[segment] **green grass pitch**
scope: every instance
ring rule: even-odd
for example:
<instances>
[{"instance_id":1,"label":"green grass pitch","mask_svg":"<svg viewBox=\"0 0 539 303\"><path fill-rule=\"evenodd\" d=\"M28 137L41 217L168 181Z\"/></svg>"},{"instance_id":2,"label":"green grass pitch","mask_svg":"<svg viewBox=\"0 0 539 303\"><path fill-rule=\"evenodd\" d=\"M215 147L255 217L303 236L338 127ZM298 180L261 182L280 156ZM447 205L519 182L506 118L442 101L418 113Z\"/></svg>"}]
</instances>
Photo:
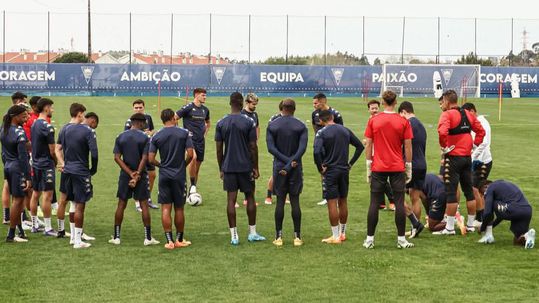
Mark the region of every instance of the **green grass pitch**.
<instances>
[{"instance_id":1,"label":"green grass pitch","mask_svg":"<svg viewBox=\"0 0 539 303\"><path fill-rule=\"evenodd\" d=\"M369 198L363 155L352 170L350 180L348 241L340 246L323 245L319 240L330 235L326 208L315 205L321 198L321 183L312 158L313 133L309 121L309 147L304 157L304 191L301 197L303 215L302 228L305 246L297 248L292 246L292 225L289 205L285 210L284 234L285 246L279 249L270 244L274 234L274 206L263 205L267 181L271 173L272 159L265 146L265 131L269 117L277 112L278 98L262 97L257 110L261 120L261 137L259 141L260 177L257 182L256 200L262 203L258 208L257 225L258 231L269 239L265 243L247 243L247 220L244 206L237 210L241 246L230 246L224 194L218 172L213 141L215 123L230 110L226 97L208 97L207 104L211 111L212 127L207 137L206 160L202 167L198 188L204 199L201 207L186 206L186 237L194 243L190 248L169 251L160 246L144 247L141 219L130 200L122 228L122 245L114 246L107 243L113 231L113 217L117 201L115 196L119 167L114 163L112 151L115 137L122 131L125 120L130 116L133 97L52 97L55 102L54 124L58 130L68 119L68 107L71 102L81 102L100 115L100 124L97 131L100 156L98 174L93 178L94 196L86 210L85 231L97 238L90 249L77 251L68 246L68 239L52 239L29 233L30 242L25 244L0 244L0 300L4 302L115 301L148 302L183 301L202 302L213 301L275 302L298 301L429 302L466 301L535 302L539 283L539 248L529 251L513 246L508 223L503 223L494 230L496 243L488 246L477 244L477 234L438 238L425 231L414 241L416 248L404 250L396 249L396 231L392 212L381 211L374 250L363 249L361 245L366 233L366 221ZM481 114L487 114L492 127L492 150L494 161L491 179L506 179L519 184L534 208L533 227L538 228L539 177L537 173L539 148L539 99L505 100L502 121L497 120L497 99L473 100ZM418 116L428 131L427 159L430 172L436 172L440 160L436 129L440 109L434 99L412 99ZM329 103L343 114L345 125L362 138L368 116L364 102L358 98L329 98ZM297 98L297 117L304 121L310 120L312 107L310 98ZM152 224L154 236L164 242L159 211L152 210ZM146 109L153 116L157 128L161 127L155 97L148 97ZM162 108L178 109L186 101L176 98L162 98ZM4 113L11 102L7 97L1 97L0 112ZM156 200L157 187L152 194Z\"/></svg>"}]
</instances>

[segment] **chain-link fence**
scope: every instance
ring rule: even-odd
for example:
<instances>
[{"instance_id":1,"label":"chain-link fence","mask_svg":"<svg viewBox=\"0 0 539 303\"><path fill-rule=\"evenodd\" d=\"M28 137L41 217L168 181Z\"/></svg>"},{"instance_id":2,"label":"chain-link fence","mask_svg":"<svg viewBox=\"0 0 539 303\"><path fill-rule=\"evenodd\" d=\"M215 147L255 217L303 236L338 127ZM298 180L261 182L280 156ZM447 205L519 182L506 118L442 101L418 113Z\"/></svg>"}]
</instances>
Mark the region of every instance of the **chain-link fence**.
<instances>
[{"instance_id":1,"label":"chain-link fence","mask_svg":"<svg viewBox=\"0 0 539 303\"><path fill-rule=\"evenodd\" d=\"M117 61L123 56L129 57L128 62L136 62L134 54L155 55L153 63L166 63L185 64L230 62L239 63L264 63L270 56L291 64L297 56L312 57L312 61L306 64L358 64L366 62L358 59L365 56L370 64L379 63L450 63L471 52L484 59L491 59L494 64L504 64L503 60L511 53L517 55L528 49L536 58L539 51L532 48L539 39L539 19L410 18L307 16L218 15L210 14L187 15L183 14L137 14L123 13L113 14L91 13L91 47L94 61L109 52L108 61ZM24 13L3 11L2 16L2 42L3 62L24 61L7 55L11 53L46 53L40 57L34 54L32 59L52 61L57 54L70 51L88 52L88 13ZM335 56L346 58L338 62ZM100 58L101 63L113 63ZM217 58L216 62L209 58Z\"/></svg>"}]
</instances>

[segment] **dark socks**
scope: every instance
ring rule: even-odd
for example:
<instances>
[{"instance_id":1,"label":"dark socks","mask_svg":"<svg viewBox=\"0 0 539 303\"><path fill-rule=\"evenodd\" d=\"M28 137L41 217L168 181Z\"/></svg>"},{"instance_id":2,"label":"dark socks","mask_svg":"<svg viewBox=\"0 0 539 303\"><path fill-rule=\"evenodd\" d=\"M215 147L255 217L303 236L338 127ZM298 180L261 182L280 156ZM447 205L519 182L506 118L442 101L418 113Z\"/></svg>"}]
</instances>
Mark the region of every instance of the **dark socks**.
<instances>
[{"instance_id":1,"label":"dark socks","mask_svg":"<svg viewBox=\"0 0 539 303\"><path fill-rule=\"evenodd\" d=\"M190 180L191 186L196 186L196 182L194 177L190 177Z\"/></svg>"},{"instance_id":2,"label":"dark socks","mask_svg":"<svg viewBox=\"0 0 539 303\"><path fill-rule=\"evenodd\" d=\"M272 197L272 190L268 190L267 193L267 198L271 199Z\"/></svg>"},{"instance_id":3,"label":"dark socks","mask_svg":"<svg viewBox=\"0 0 539 303\"><path fill-rule=\"evenodd\" d=\"M276 230L276 234L275 238L277 239L282 237L282 230L278 230L277 232Z\"/></svg>"},{"instance_id":4,"label":"dark socks","mask_svg":"<svg viewBox=\"0 0 539 303\"><path fill-rule=\"evenodd\" d=\"M476 219L477 221L482 222L483 212L485 210L477 210L476 215Z\"/></svg>"},{"instance_id":5,"label":"dark socks","mask_svg":"<svg viewBox=\"0 0 539 303\"><path fill-rule=\"evenodd\" d=\"M9 207L7 208L2 209L4 210L3 213L3 217L4 221L10 221L10 209Z\"/></svg>"},{"instance_id":6,"label":"dark socks","mask_svg":"<svg viewBox=\"0 0 539 303\"><path fill-rule=\"evenodd\" d=\"M13 239L15 236L15 228L11 228L10 226L7 237L9 239Z\"/></svg>"},{"instance_id":7,"label":"dark socks","mask_svg":"<svg viewBox=\"0 0 539 303\"><path fill-rule=\"evenodd\" d=\"M412 212L409 216L408 214L408 219L409 219L411 223L414 228L419 228L417 227L421 224L420 223L414 213Z\"/></svg>"},{"instance_id":8,"label":"dark socks","mask_svg":"<svg viewBox=\"0 0 539 303\"><path fill-rule=\"evenodd\" d=\"M145 239L150 240L151 240L152 236L151 235L151 226L145 226Z\"/></svg>"},{"instance_id":9,"label":"dark socks","mask_svg":"<svg viewBox=\"0 0 539 303\"><path fill-rule=\"evenodd\" d=\"M174 242L173 239L172 233L171 231L169 232L165 232L165 236L168 244L169 241L170 242Z\"/></svg>"},{"instance_id":10,"label":"dark socks","mask_svg":"<svg viewBox=\"0 0 539 303\"><path fill-rule=\"evenodd\" d=\"M185 233L181 232L177 232L176 235L176 240L179 242L183 242L183 234Z\"/></svg>"},{"instance_id":11,"label":"dark socks","mask_svg":"<svg viewBox=\"0 0 539 303\"><path fill-rule=\"evenodd\" d=\"M299 195L289 195L291 206L294 229L295 234L300 235L301 225L301 219L302 215L300 206L299 201ZM295 236L299 238L301 237L299 236Z\"/></svg>"},{"instance_id":12,"label":"dark socks","mask_svg":"<svg viewBox=\"0 0 539 303\"><path fill-rule=\"evenodd\" d=\"M120 238L120 235L121 225L115 225L114 228L114 239Z\"/></svg>"}]
</instances>

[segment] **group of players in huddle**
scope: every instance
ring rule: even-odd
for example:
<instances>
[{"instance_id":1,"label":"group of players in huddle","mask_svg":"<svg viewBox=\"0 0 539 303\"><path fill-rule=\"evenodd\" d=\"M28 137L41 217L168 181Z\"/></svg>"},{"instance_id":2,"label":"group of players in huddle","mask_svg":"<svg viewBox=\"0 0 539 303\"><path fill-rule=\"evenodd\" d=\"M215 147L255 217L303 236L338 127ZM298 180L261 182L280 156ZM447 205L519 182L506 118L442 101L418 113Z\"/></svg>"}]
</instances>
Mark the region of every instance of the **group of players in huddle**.
<instances>
[{"instance_id":1,"label":"group of players in huddle","mask_svg":"<svg viewBox=\"0 0 539 303\"><path fill-rule=\"evenodd\" d=\"M477 230L483 234L479 243L494 243L492 229L503 220L510 220L515 244L530 248L534 247L535 229L529 229L532 210L522 191L514 184L503 180L487 181L492 165L492 157L490 153L490 127L485 117L478 114L474 104L468 102L459 108L456 92L448 89L439 100L442 113L437 127L442 157L439 174L428 174L425 156L427 132L415 115L412 102L404 101L398 107L395 92L387 91L382 94L383 112L379 112L380 102L374 99L368 103L370 117L365 130L363 142L345 126L340 112L328 106L325 94L314 95L313 102L312 124L315 135L313 153L315 164L321 176L323 200L319 205L327 205L332 235L321 242L337 245L345 241L348 215L347 202L350 170L365 150L367 173L366 180L370 185L370 203L367 219L367 236L362 246L373 249L379 210L385 207L384 195L388 196L390 209L395 211L398 248L410 248L415 245L406 239L406 217L413 225L408 238L416 238L427 226L436 235L455 235L455 224L463 234ZM88 248L93 238L83 233L84 209L93 194L91 178L97 172L98 154L95 129L100 121L96 113L87 113L83 104L73 103L70 107L71 121L62 127L55 142L55 129L50 123L54 102L47 98L33 97L26 106L26 95L18 92L12 96L13 105L4 116L0 135L4 168L4 186L2 196L4 212L3 222L10 225L6 242L28 242L24 226L27 219L26 208L31 212L31 232L62 238L69 236L73 248ZM142 216L145 234L144 245L160 244L152 235L149 208L159 208L151 200L151 191L156 178L155 167L159 168L158 195L167 250L192 245L184 236L184 205L187 199L198 195L197 184L199 171L205 155L205 138L210 127L210 110L205 106L206 90L197 87L194 91L194 100L177 111L166 109L161 112L162 128L155 132L152 117L144 112L144 100L133 101L134 114L126 121L125 129L116 139L113 151L115 161L121 169L117 190L118 204L114 220L114 233L109 243L119 245L121 241L121 226L128 199L133 198ZM248 242L266 240L256 229L255 179L259 178L258 157L259 120L256 111L258 96L250 93L244 98L239 92L230 94L230 113L216 123L215 136L217 160L224 189L227 193L227 214L232 246L240 243L236 222L237 192L244 192L249 227ZM279 103L279 112L270 119L266 132L267 149L273 156L273 173L269 181L265 204L272 204L272 195L276 195L274 246L284 246L282 229L285 203L290 203L294 228L293 246L302 246L300 195L303 188L303 156L307 148L308 132L306 125L294 116L297 104L288 97ZM466 199L467 222L458 213L459 184ZM60 196L57 202L55 191L55 168L61 172ZM69 210L70 234L65 231L64 223L67 201L71 201ZM58 231L52 229L51 218L52 209L57 209ZM420 222L422 206L428 215L425 225ZM42 209L44 230L37 215L38 203ZM410 204L405 203L405 194L410 196ZM187 188L186 169L191 183ZM184 128L176 126L181 118ZM354 155L349 155L350 144ZM174 237L172 223L177 231Z\"/></svg>"}]
</instances>

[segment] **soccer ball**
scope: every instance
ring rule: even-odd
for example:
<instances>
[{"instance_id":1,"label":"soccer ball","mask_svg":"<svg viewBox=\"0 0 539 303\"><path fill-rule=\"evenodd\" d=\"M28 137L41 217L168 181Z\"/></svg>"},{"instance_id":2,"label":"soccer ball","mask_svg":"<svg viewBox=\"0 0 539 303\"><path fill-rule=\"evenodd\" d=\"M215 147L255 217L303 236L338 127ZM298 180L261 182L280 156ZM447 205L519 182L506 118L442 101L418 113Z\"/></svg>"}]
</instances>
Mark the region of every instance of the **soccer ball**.
<instances>
[{"instance_id":1,"label":"soccer ball","mask_svg":"<svg viewBox=\"0 0 539 303\"><path fill-rule=\"evenodd\" d=\"M198 193L191 193L187 198L186 203L192 206L198 206L202 204L202 198L200 194Z\"/></svg>"}]
</instances>

